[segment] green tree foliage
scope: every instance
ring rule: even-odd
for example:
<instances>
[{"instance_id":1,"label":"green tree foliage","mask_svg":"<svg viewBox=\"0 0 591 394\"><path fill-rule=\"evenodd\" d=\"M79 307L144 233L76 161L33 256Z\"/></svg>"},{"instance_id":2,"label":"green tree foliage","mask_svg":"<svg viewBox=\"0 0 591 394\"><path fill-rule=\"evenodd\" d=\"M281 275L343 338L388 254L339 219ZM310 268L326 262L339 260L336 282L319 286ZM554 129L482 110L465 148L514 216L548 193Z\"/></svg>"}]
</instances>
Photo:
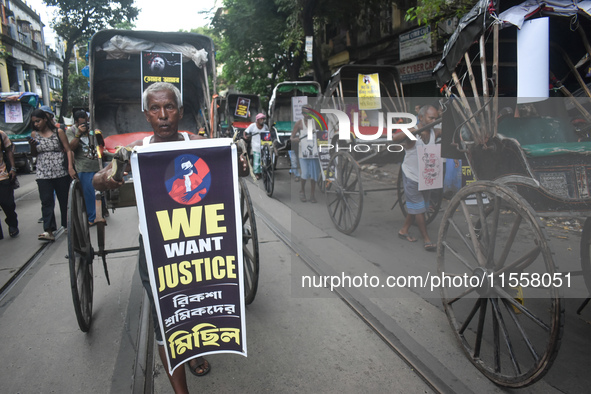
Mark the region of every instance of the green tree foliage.
<instances>
[{"instance_id":1,"label":"green tree foliage","mask_svg":"<svg viewBox=\"0 0 591 394\"><path fill-rule=\"evenodd\" d=\"M216 56L216 62L224 64L223 71L219 77L222 84L233 85L235 89L243 92L266 95L280 72L285 70L285 52L281 46L286 28L285 22L288 15L280 11L273 0L225 0L224 5L225 10L224 14L213 20L214 33L224 37L217 47Z\"/></svg>"},{"instance_id":2,"label":"green tree foliage","mask_svg":"<svg viewBox=\"0 0 591 394\"><path fill-rule=\"evenodd\" d=\"M76 65L72 62L69 66L69 88L68 95L69 93L68 101L72 107L89 107L89 79L84 76L80 73L76 73ZM81 70L85 66L85 62L80 60L76 60L78 63L78 70Z\"/></svg>"},{"instance_id":3,"label":"green tree foliage","mask_svg":"<svg viewBox=\"0 0 591 394\"><path fill-rule=\"evenodd\" d=\"M302 76L302 72L312 67L315 79L323 85L325 64L321 63L319 44L323 41L319 34L323 25L331 24L348 28L376 22L371 20L372 14L369 10L376 10L383 6L391 6L391 0L249 0L225 0L223 13L213 20L214 31L224 37L219 46L217 61L225 66L220 79L238 90L250 93L269 94L275 84L284 80L299 80ZM304 48L306 36L314 36L313 61L311 65L307 63Z\"/></svg>"},{"instance_id":4,"label":"green tree foliage","mask_svg":"<svg viewBox=\"0 0 591 394\"><path fill-rule=\"evenodd\" d=\"M404 18L408 21L416 21L420 25L428 24L434 22L438 22L454 16L460 18L470 10L470 8L476 4L477 0L456 0L452 1L446 0L417 0L417 5L408 9Z\"/></svg>"},{"instance_id":5,"label":"green tree foliage","mask_svg":"<svg viewBox=\"0 0 591 394\"><path fill-rule=\"evenodd\" d=\"M45 4L54 8L54 18L50 25L58 35L66 41L66 47L64 65L69 65L75 44L84 44L97 31L126 22L131 22L137 18L138 10L133 4L135 0L44 0ZM70 111L69 95L69 67L64 67L63 86L62 116Z\"/></svg>"}]
</instances>

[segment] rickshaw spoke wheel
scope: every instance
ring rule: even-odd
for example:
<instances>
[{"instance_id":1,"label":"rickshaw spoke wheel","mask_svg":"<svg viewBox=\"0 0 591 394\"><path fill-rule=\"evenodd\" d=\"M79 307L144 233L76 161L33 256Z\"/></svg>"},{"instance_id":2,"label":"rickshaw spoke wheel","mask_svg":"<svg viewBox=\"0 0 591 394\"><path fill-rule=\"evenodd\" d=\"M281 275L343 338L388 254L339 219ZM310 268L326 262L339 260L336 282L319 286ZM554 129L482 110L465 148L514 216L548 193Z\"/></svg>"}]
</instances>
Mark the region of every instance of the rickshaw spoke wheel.
<instances>
[{"instance_id":1,"label":"rickshaw spoke wheel","mask_svg":"<svg viewBox=\"0 0 591 394\"><path fill-rule=\"evenodd\" d=\"M554 280L556 271L545 230L530 205L509 187L486 181L479 181L461 189L454 197L445 211L439 231L438 248L438 275L441 280L441 297L449 322L462 349L471 362L486 376L498 385L515 388L527 386L542 378L551 366L558 352L564 323L564 312L558 285Z\"/></svg>"},{"instance_id":2,"label":"rickshaw spoke wheel","mask_svg":"<svg viewBox=\"0 0 591 394\"><path fill-rule=\"evenodd\" d=\"M430 224L436 217L441 209L443 198L443 189L435 189L431 191L429 201L429 208L425 214L425 218L426 224ZM405 218L408 213L406 205L406 200L404 190L402 174L402 165L401 165L398 173L397 182L396 189L397 187L397 196L399 205L402 213Z\"/></svg>"},{"instance_id":3,"label":"rickshaw spoke wheel","mask_svg":"<svg viewBox=\"0 0 591 394\"><path fill-rule=\"evenodd\" d=\"M93 269L92 263L94 256L94 252L90 240L90 233L81 183L76 179L71 182L68 201L68 250L71 290L74 307L79 327L83 332L87 332L90 328L92 317L93 287Z\"/></svg>"},{"instance_id":4,"label":"rickshaw spoke wheel","mask_svg":"<svg viewBox=\"0 0 591 394\"><path fill-rule=\"evenodd\" d=\"M243 255L243 278L245 301L247 305L253 302L257 292L259 275L259 259L258 236L254 212L251 200L245 181L241 178L239 181L240 189L240 207L242 219Z\"/></svg>"},{"instance_id":5,"label":"rickshaw spoke wheel","mask_svg":"<svg viewBox=\"0 0 591 394\"><path fill-rule=\"evenodd\" d=\"M273 193L274 189L274 167L275 153L266 146L264 146L261 153L262 159L262 171L263 181L265 189L267 196L271 197Z\"/></svg>"},{"instance_id":6,"label":"rickshaw spoke wheel","mask_svg":"<svg viewBox=\"0 0 591 394\"><path fill-rule=\"evenodd\" d=\"M586 219L583 228L581 240L580 244L581 264L584 280L590 295L591 293L591 217Z\"/></svg>"},{"instance_id":7,"label":"rickshaw spoke wheel","mask_svg":"<svg viewBox=\"0 0 591 394\"><path fill-rule=\"evenodd\" d=\"M351 234L356 228L360 220L363 207L363 191L360 168L351 155L346 152L339 152L332 157L329 163L327 173L327 179L325 191L328 211L332 221L337 229L341 232L347 234Z\"/></svg>"}]
</instances>

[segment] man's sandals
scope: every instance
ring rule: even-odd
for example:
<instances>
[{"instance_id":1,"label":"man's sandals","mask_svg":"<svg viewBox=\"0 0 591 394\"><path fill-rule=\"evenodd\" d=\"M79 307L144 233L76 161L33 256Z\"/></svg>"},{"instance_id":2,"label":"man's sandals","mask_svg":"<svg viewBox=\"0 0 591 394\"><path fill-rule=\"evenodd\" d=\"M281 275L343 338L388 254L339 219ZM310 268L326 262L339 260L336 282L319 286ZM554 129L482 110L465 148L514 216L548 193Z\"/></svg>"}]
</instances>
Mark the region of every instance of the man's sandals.
<instances>
[{"instance_id":1,"label":"man's sandals","mask_svg":"<svg viewBox=\"0 0 591 394\"><path fill-rule=\"evenodd\" d=\"M398 232L398 237L405 240L409 242L416 242L417 240L417 239L413 237L408 233L402 233Z\"/></svg>"},{"instance_id":2,"label":"man's sandals","mask_svg":"<svg viewBox=\"0 0 591 394\"><path fill-rule=\"evenodd\" d=\"M430 242L424 244L424 249L427 251L431 252L435 252L437 249L437 244Z\"/></svg>"},{"instance_id":3,"label":"man's sandals","mask_svg":"<svg viewBox=\"0 0 591 394\"><path fill-rule=\"evenodd\" d=\"M202 357L198 357L198 358L190 360L187 364L190 372L194 375L200 377L205 375L210 372L211 367L210 363Z\"/></svg>"}]
</instances>

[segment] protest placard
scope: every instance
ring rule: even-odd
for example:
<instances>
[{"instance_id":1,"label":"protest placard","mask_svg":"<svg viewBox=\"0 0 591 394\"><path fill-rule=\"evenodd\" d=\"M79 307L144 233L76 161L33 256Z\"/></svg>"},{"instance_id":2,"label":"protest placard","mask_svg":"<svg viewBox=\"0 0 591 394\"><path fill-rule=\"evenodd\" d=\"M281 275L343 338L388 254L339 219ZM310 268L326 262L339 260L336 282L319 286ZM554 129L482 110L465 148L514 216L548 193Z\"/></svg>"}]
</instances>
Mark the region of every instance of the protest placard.
<instances>
[{"instance_id":1,"label":"protest placard","mask_svg":"<svg viewBox=\"0 0 591 394\"><path fill-rule=\"evenodd\" d=\"M236 149L229 139L215 139L152 144L136 148L131 160L141 233L143 238L150 280L169 364L170 372L192 358L212 353L230 353L247 355L244 310L242 235Z\"/></svg>"}]
</instances>

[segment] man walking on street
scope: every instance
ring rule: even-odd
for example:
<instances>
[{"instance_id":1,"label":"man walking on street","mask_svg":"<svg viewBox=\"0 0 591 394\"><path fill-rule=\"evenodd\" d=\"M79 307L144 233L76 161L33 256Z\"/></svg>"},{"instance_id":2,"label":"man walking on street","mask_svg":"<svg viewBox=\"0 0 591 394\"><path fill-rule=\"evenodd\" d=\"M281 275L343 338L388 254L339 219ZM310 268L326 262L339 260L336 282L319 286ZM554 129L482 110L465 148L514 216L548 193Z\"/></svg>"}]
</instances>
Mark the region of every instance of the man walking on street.
<instances>
[{"instance_id":1,"label":"man walking on street","mask_svg":"<svg viewBox=\"0 0 591 394\"><path fill-rule=\"evenodd\" d=\"M178 132L178 125L183 116L183 105L180 91L173 85L169 83L158 82L148 87L144 92L143 100L144 106L144 114L154 131L154 135L131 143L128 148L153 143L161 143L202 139L202 136ZM146 259L141 234L140 236L140 249L138 263L143 285L149 297L154 325L155 335L161 360L168 374L168 366L161 329L157 315L154 298L151 290ZM113 167L112 161L108 166L96 173L93 179L93 184L96 189L102 191L116 189L122 186L124 182L115 180L111 175ZM175 393L188 393L185 368L176 368L172 375L167 375ZM187 364L191 373L197 376L202 376L208 373L211 367L208 361L202 357L190 360ZM240 159L239 175L244 176L248 174L247 161Z\"/></svg>"},{"instance_id":2,"label":"man walking on street","mask_svg":"<svg viewBox=\"0 0 591 394\"><path fill-rule=\"evenodd\" d=\"M11 142L7 135L2 131L0 131L0 207L5 213L6 217L5 221L8 226L10 237L14 238L19 235L18 222L14 197L14 191L12 183L16 178L16 170L13 151ZM0 226L0 239L4 238Z\"/></svg>"},{"instance_id":3,"label":"man walking on street","mask_svg":"<svg viewBox=\"0 0 591 394\"><path fill-rule=\"evenodd\" d=\"M417 141L407 141L402 168L403 183L407 209L407 215L403 226L398 233L398 237L406 240L410 242L416 242L416 239L410 235L409 229L415 220L424 241L424 249L428 251L436 251L436 244L432 242L428 234L426 223L425 214L429 208L429 203L430 191L419 191L418 187L419 175L419 165L417 151L417 145L423 145L434 144L436 139L441 134L441 129L435 129L431 128L423 131L417 135ZM417 128L419 128L434 122L438 117L438 112L436 108L430 105L422 107L419 111ZM406 139L405 133L400 132L393 135L392 142L399 143Z\"/></svg>"}]
</instances>

